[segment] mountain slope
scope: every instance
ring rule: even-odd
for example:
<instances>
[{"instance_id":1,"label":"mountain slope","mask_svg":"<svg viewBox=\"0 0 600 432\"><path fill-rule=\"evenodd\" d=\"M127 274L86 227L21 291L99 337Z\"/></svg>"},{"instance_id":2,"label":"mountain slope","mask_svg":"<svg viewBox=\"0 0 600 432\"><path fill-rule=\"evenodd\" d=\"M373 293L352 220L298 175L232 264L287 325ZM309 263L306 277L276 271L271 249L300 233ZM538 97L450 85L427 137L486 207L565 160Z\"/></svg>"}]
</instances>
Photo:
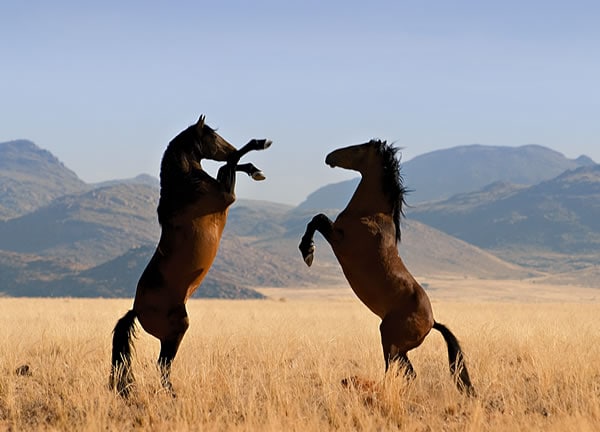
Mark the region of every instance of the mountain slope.
<instances>
[{"instance_id":1,"label":"mountain slope","mask_svg":"<svg viewBox=\"0 0 600 432\"><path fill-rule=\"evenodd\" d=\"M0 223L0 249L16 252L58 257L86 267L114 258L135 246L146 244L154 244L158 241L159 227L155 216L158 192L155 188L141 184L118 184L116 185L92 190L84 193L59 197L50 204L23 216Z\"/></svg>"},{"instance_id":2,"label":"mountain slope","mask_svg":"<svg viewBox=\"0 0 600 432\"><path fill-rule=\"evenodd\" d=\"M60 196L24 215L0 222L0 292L12 295L132 297L138 279L154 249L160 234L156 216L156 205L159 193L154 178L143 176L132 180L108 182ZM204 296L253 298L258 294L251 289L260 286L289 287L345 284L345 280L330 247L318 234L315 238L317 246L315 261L311 268L306 267L298 250L298 243L307 223L314 214L325 211L334 219L338 211L334 207L344 207L356 185L356 180L348 183L347 196L330 197L338 185L330 185L312 194L327 204L321 207L302 206L296 207L262 201L238 200L231 208L218 255L198 294ZM591 167L570 172L556 179L559 183L546 182L532 188L508 183L495 183L475 193L461 195L445 202L430 205L430 210L445 220L455 213L457 220L488 207L516 199L526 191L537 190L546 215L569 220L569 211L577 213L578 224L587 226L590 231L568 231L579 243L583 237L595 244L594 233L600 231L595 204L597 172ZM410 271L420 277L448 275L498 279L544 277L537 272L504 261L479 248L420 223L414 215L427 206L408 209L408 219L402 223L403 236L400 253ZM536 201L530 196L509 205L525 209ZM23 195L36 194L37 182L27 183ZM555 201L567 203L567 207L552 211L547 210ZM583 270L568 277L593 274ZM584 220L583 214L591 213L591 220ZM479 221L470 220L469 224L476 228ZM26 153L31 150L21 146L17 147ZM45 177L40 167L39 178ZM585 252L594 260L593 252ZM572 260L577 260L580 255L573 255Z\"/></svg>"},{"instance_id":3,"label":"mountain slope","mask_svg":"<svg viewBox=\"0 0 600 432\"><path fill-rule=\"evenodd\" d=\"M524 185L533 185L555 177L565 171L592 164L592 160L584 156L574 160L566 158L563 154L539 145L527 145L519 147L468 145L428 153L416 157L404 164L403 171L408 188L414 190L411 198L413 202L437 200L461 193L478 190L490 184L498 181Z\"/></svg>"},{"instance_id":4,"label":"mountain slope","mask_svg":"<svg viewBox=\"0 0 600 432\"><path fill-rule=\"evenodd\" d=\"M430 225L470 243L486 249L495 250L521 250L525 256L535 250L568 255L596 255L600 250L600 165L592 165L565 172L555 178L527 188L511 187L504 187L503 192L496 195L496 199L484 200L485 191L461 195L440 202L424 204L409 209L409 217Z\"/></svg>"},{"instance_id":5,"label":"mountain slope","mask_svg":"<svg viewBox=\"0 0 600 432\"><path fill-rule=\"evenodd\" d=\"M105 263L81 272L68 272L48 273L51 277L42 278L40 273L31 272L25 277L17 277L22 273L16 269L11 273L0 273L0 294L22 297L28 296L43 297L69 296L76 297L110 297L133 298L138 280L154 251L154 247L143 246L132 249L123 255ZM224 281L209 274L193 297L213 298L259 299L265 297L255 290ZM3 261L0 253L0 269L4 270ZM7 265L5 269L12 269Z\"/></svg>"},{"instance_id":6,"label":"mountain slope","mask_svg":"<svg viewBox=\"0 0 600 432\"><path fill-rule=\"evenodd\" d=\"M8 142L0 143L0 220L17 217L48 204L55 198L63 195L85 191L89 188L76 174L67 168L54 156L49 152L38 147L32 142L27 140L17 140Z\"/></svg>"}]
</instances>

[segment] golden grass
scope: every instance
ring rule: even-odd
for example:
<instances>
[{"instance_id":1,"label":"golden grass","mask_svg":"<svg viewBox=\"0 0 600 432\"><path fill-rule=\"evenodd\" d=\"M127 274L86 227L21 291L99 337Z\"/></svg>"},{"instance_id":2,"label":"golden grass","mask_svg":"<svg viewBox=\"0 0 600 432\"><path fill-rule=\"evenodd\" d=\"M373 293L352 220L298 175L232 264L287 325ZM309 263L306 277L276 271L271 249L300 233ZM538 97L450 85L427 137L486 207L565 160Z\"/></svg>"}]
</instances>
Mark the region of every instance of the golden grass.
<instances>
[{"instance_id":1,"label":"golden grass","mask_svg":"<svg viewBox=\"0 0 600 432\"><path fill-rule=\"evenodd\" d=\"M594 302L575 304L463 303L433 302L437 320L449 326L461 341L478 395L475 400L459 395L449 375L446 348L440 333L434 332L410 356L418 376L411 384L390 375L384 378L377 319L355 299L264 301L191 301L188 308L192 322L173 367L173 381L179 397L175 400L161 391L155 363L159 346L157 341L140 330L134 363L137 386L132 398L126 402L107 390L112 326L131 304L129 300L19 299L0 299L0 430L42 430L97 431L149 430L156 431L203 430L319 431L332 430L487 431L591 431L600 430L600 304ZM376 391L348 390L339 384L343 378L355 375L380 382ZM28 364L31 373L17 374L17 368Z\"/></svg>"}]
</instances>

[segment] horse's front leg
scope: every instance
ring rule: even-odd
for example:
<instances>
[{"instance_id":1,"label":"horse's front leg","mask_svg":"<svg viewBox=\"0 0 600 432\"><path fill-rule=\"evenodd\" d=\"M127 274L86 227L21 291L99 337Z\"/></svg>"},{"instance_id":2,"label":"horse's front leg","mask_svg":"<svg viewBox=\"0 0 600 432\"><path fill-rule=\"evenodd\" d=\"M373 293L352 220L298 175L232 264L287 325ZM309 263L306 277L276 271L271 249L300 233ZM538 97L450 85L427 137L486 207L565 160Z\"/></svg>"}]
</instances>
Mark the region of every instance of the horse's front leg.
<instances>
[{"instance_id":1,"label":"horse's front leg","mask_svg":"<svg viewBox=\"0 0 600 432\"><path fill-rule=\"evenodd\" d=\"M250 151L264 150L270 147L272 143L272 141L268 139L251 139L248 143L236 151L229 155L228 162L233 158L237 158L236 164L240 158Z\"/></svg>"},{"instance_id":2,"label":"horse's front leg","mask_svg":"<svg viewBox=\"0 0 600 432\"><path fill-rule=\"evenodd\" d=\"M256 181L260 181L265 180L266 177L262 171L251 163L247 163L243 164L239 164L235 167L237 172L243 172L247 174L252 177L252 179Z\"/></svg>"},{"instance_id":3,"label":"horse's front leg","mask_svg":"<svg viewBox=\"0 0 600 432\"><path fill-rule=\"evenodd\" d=\"M265 177L261 170L257 169L253 164L246 164L238 165L239 160L247 153L254 150L264 150L270 147L273 141L266 139L251 139L246 145L232 153L228 156L226 164L220 168L217 174L217 179L224 187L225 191L232 194L234 193L236 177L236 171L242 171L248 173L255 180L263 180Z\"/></svg>"},{"instance_id":4,"label":"horse's front leg","mask_svg":"<svg viewBox=\"0 0 600 432\"><path fill-rule=\"evenodd\" d=\"M321 213L313 217L311 221L307 225L305 233L302 238L299 247L305 262L308 266L311 266L314 258L315 245L313 239L315 231L319 231L327 241L331 243L333 232L333 223L326 215Z\"/></svg>"}]
</instances>

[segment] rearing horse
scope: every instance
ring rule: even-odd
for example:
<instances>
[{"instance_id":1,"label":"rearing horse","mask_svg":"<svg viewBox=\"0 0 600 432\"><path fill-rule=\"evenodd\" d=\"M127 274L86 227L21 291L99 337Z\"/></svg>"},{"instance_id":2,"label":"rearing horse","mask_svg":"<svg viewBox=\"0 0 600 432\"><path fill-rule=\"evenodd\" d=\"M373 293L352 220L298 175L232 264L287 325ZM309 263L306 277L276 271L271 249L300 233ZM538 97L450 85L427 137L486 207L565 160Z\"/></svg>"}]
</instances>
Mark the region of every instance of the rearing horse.
<instances>
[{"instance_id":1,"label":"rearing horse","mask_svg":"<svg viewBox=\"0 0 600 432\"><path fill-rule=\"evenodd\" d=\"M238 164L241 157L252 150L263 150L271 146L271 140L254 139L238 150L224 139L205 123L205 119L202 115L197 123L184 130L170 142L162 158L160 178L160 196L157 214L162 229L158 246L138 282L133 308L118 321L114 329L113 338L110 386L126 397L133 380L131 369L131 354L136 317L145 331L159 339L161 346L158 362L163 386L174 395L170 377L171 365L189 324L185 304L205 277L215 258L226 222L229 207L235 200L235 190L236 171L245 172L257 181L265 178L262 172L252 164ZM202 158L227 162L218 171L216 180L203 170L201 164Z\"/></svg>"},{"instance_id":2,"label":"rearing horse","mask_svg":"<svg viewBox=\"0 0 600 432\"><path fill-rule=\"evenodd\" d=\"M447 344L451 374L455 377L458 388L472 396L474 392L458 341L449 329L434 320L430 302L424 290L408 271L398 253L397 245L400 240L400 222L405 190L399 170L400 164L396 157L397 149L380 140L372 140L367 143L338 149L327 155L325 161L329 166L359 171L362 178L348 205L333 223L325 214L318 214L309 222L299 248L308 267L313 263L315 247L313 239L315 231L319 231L330 244L351 287L357 296L368 308L382 319L380 326L381 339L387 372L393 361L403 368L407 377L412 378L416 375L406 353L421 344L432 328L441 332Z\"/></svg>"}]
</instances>

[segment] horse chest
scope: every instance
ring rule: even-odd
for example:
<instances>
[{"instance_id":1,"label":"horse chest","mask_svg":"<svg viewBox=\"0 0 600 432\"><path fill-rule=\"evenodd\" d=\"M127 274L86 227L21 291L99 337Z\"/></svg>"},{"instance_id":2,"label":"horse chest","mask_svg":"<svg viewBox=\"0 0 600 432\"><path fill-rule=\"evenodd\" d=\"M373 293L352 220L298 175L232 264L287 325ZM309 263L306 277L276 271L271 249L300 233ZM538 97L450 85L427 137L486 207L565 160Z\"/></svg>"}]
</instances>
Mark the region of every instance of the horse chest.
<instances>
[{"instance_id":1,"label":"horse chest","mask_svg":"<svg viewBox=\"0 0 600 432\"><path fill-rule=\"evenodd\" d=\"M189 251L194 261L205 264L210 264L216 255L219 247L220 241L225 225L225 217L206 217L193 222L190 228L189 234L187 240Z\"/></svg>"},{"instance_id":2,"label":"horse chest","mask_svg":"<svg viewBox=\"0 0 600 432\"><path fill-rule=\"evenodd\" d=\"M221 237L225 224L225 217L215 214L183 221L178 221L163 231L159 245L161 269L171 283L168 285L197 285L203 278L218 252ZM183 280L188 282L177 282Z\"/></svg>"},{"instance_id":3,"label":"horse chest","mask_svg":"<svg viewBox=\"0 0 600 432\"><path fill-rule=\"evenodd\" d=\"M356 217L341 216L336 220L333 227L337 235L331 243L333 249L338 257L351 262L350 264L356 265L355 259L362 261L365 255L379 254L383 248L389 248L390 242L394 241L393 226L385 220L377 215L372 216Z\"/></svg>"},{"instance_id":4,"label":"horse chest","mask_svg":"<svg viewBox=\"0 0 600 432\"><path fill-rule=\"evenodd\" d=\"M395 236L393 224L389 223L386 219L376 216L353 218L343 217L335 221L334 228L338 234L335 240L331 242L332 248L353 291L367 307L376 314L382 317L387 313L390 304L398 294L393 275L397 270L399 258L395 244Z\"/></svg>"}]
</instances>

